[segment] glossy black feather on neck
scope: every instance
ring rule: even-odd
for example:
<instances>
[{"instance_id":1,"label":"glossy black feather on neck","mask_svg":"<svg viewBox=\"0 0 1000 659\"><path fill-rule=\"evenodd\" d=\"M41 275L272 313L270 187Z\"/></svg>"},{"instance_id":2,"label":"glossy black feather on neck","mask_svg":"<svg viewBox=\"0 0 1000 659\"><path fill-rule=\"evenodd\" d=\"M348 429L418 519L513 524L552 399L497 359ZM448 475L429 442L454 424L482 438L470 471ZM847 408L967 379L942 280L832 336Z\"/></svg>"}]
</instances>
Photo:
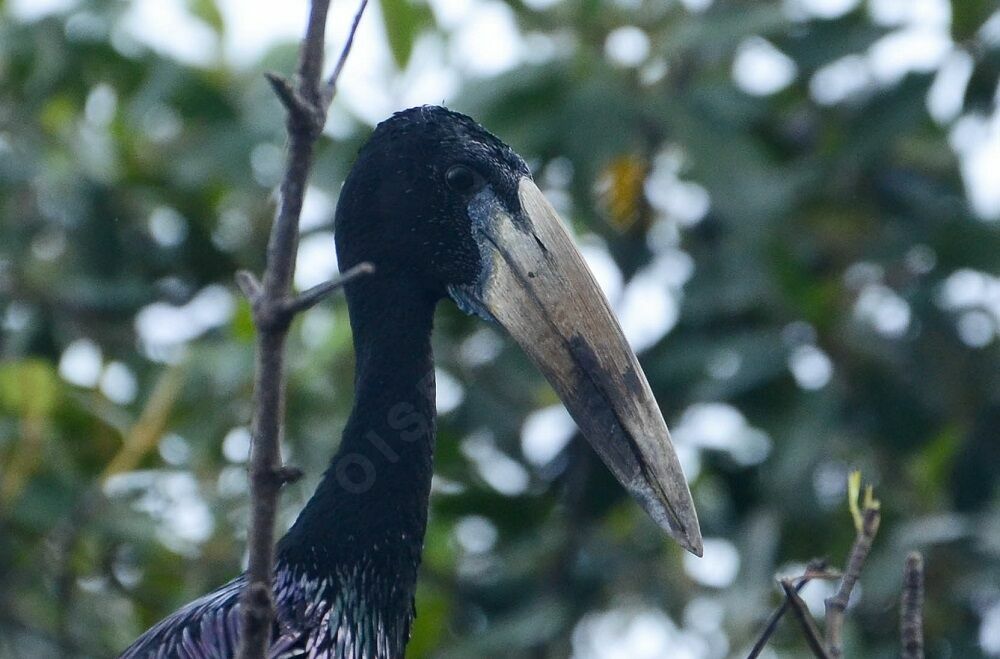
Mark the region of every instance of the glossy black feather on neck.
<instances>
[{"instance_id":1,"label":"glossy black feather on neck","mask_svg":"<svg viewBox=\"0 0 1000 659\"><path fill-rule=\"evenodd\" d=\"M347 295L356 351L355 402L339 447L317 490L278 547L278 562L314 578L331 578L336 590L349 590L366 603L356 615L370 618L352 621L363 628L376 619L405 642L413 616L413 598L426 525L432 468L435 418L433 362L430 339L437 296L416 288L409 279L381 272L349 285Z\"/></svg>"},{"instance_id":2,"label":"glossy black feather on neck","mask_svg":"<svg viewBox=\"0 0 1000 659\"><path fill-rule=\"evenodd\" d=\"M318 489L289 533L300 543L299 534L316 534L326 546L341 547L347 554L364 543L358 539L383 533L381 527L412 531L422 527L426 514L434 435L434 374L430 340L436 297L411 290L402 280L377 274L349 286L348 299L355 344L355 402L340 445Z\"/></svg>"}]
</instances>

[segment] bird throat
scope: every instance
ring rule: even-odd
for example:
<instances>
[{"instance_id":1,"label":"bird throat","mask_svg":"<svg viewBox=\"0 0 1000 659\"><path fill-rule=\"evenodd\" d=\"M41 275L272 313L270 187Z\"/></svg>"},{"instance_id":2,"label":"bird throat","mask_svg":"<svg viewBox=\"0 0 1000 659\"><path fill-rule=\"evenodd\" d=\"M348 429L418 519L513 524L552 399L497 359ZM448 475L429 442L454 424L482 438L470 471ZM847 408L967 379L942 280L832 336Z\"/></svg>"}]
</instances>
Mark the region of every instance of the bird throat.
<instances>
[{"instance_id":1,"label":"bird throat","mask_svg":"<svg viewBox=\"0 0 1000 659\"><path fill-rule=\"evenodd\" d=\"M347 290L356 353L355 402L339 448L316 491L278 548L278 564L293 580L319 580L326 597L336 600L328 625L348 627L344 630L331 629L329 633L364 641L371 653L363 656L402 656L414 614L413 599L427 521L435 430L434 372L430 338L436 301L434 297L409 293L403 284L376 275Z\"/></svg>"}]
</instances>

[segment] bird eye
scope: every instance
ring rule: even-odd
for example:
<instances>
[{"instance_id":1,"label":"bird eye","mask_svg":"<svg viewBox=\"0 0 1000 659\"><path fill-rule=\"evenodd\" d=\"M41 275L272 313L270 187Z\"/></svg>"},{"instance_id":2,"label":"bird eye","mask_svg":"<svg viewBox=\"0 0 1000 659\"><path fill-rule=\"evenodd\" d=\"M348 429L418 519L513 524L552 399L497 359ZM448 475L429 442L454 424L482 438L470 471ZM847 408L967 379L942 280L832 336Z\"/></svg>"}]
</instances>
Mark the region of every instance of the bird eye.
<instances>
[{"instance_id":1,"label":"bird eye","mask_svg":"<svg viewBox=\"0 0 1000 659\"><path fill-rule=\"evenodd\" d=\"M475 189L482 178L470 168L464 165L455 165L448 169L445 175L445 179L449 187L453 190L457 192L467 193Z\"/></svg>"}]
</instances>

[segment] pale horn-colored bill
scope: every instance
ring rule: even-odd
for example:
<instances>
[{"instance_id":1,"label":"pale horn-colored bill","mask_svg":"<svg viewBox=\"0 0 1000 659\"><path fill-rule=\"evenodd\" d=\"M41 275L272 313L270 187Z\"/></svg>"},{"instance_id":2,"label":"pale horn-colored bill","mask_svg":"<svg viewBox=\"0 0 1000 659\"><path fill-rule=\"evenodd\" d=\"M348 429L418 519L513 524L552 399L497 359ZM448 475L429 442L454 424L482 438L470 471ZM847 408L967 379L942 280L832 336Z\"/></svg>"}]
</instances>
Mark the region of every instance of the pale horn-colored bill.
<instances>
[{"instance_id":1,"label":"pale horn-colored bill","mask_svg":"<svg viewBox=\"0 0 1000 659\"><path fill-rule=\"evenodd\" d=\"M659 525L691 553L702 555L702 538L693 502L665 423L642 370L604 296L560 218L530 178L521 179L518 192L523 214L513 216L491 195L481 201L473 227L486 263L479 285L461 291L467 302L486 312L510 333L544 374L566 406L582 432L614 474Z\"/></svg>"}]
</instances>

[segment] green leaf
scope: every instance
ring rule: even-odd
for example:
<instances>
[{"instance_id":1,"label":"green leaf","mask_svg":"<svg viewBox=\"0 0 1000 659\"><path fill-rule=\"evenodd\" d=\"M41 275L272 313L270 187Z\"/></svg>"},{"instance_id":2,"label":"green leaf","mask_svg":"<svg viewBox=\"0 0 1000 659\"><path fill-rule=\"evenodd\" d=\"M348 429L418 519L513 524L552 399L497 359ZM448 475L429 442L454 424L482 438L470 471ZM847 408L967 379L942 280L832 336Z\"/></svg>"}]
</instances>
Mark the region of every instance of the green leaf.
<instances>
[{"instance_id":1,"label":"green leaf","mask_svg":"<svg viewBox=\"0 0 1000 659\"><path fill-rule=\"evenodd\" d=\"M901 136L915 132L927 116L923 101L933 80L929 74L911 74L894 88L883 91L873 98L864 110L857 112L846 134L847 140L841 147L839 156L843 162L867 165L877 164Z\"/></svg>"},{"instance_id":2,"label":"green leaf","mask_svg":"<svg viewBox=\"0 0 1000 659\"><path fill-rule=\"evenodd\" d=\"M780 3L745 6L740 2L736 7L720 6L700 14L684 14L656 43L655 51L668 56L692 50L704 53L724 53L732 51L744 38L755 35L767 37L787 29L787 17Z\"/></svg>"},{"instance_id":3,"label":"green leaf","mask_svg":"<svg viewBox=\"0 0 1000 659\"><path fill-rule=\"evenodd\" d=\"M234 338L244 343L249 343L253 341L256 333L252 315L252 310L250 305L245 298L241 297L237 305L235 314L231 323L231 330Z\"/></svg>"},{"instance_id":4,"label":"green leaf","mask_svg":"<svg viewBox=\"0 0 1000 659\"><path fill-rule=\"evenodd\" d=\"M59 380L54 368L50 363L40 360L31 359L5 364L0 369L0 405L25 418L46 418L57 404L59 389Z\"/></svg>"},{"instance_id":5,"label":"green leaf","mask_svg":"<svg viewBox=\"0 0 1000 659\"><path fill-rule=\"evenodd\" d=\"M412 53L415 41L421 30L432 23L432 15L427 5L418 5L409 0L381 0L382 16L391 51L396 65L401 69L405 68Z\"/></svg>"},{"instance_id":6,"label":"green leaf","mask_svg":"<svg viewBox=\"0 0 1000 659\"><path fill-rule=\"evenodd\" d=\"M879 39L889 32L888 28L861 19L857 14L850 14L839 19L827 21L815 21L805 24L801 30L790 31L776 42L778 47L787 55L793 59L801 71L812 72L826 64L848 55L863 53Z\"/></svg>"},{"instance_id":7,"label":"green leaf","mask_svg":"<svg viewBox=\"0 0 1000 659\"><path fill-rule=\"evenodd\" d=\"M1000 76L1000 48L993 48L980 55L976 61L975 68L965 90L963 105L966 112L988 113L992 112L998 76Z\"/></svg>"},{"instance_id":8,"label":"green leaf","mask_svg":"<svg viewBox=\"0 0 1000 659\"><path fill-rule=\"evenodd\" d=\"M848 483L848 501L849 509L853 519L855 528L859 532L862 527L862 515L858 503L860 498L861 478L861 474L860 470L854 470L849 474Z\"/></svg>"},{"instance_id":9,"label":"green leaf","mask_svg":"<svg viewBox=\"0 0 1000 659\"><path fill-rule=\"evenodd\" d=\"M951 4L952 8L952 21L951 30L953 39L958 43L972 37L993 13L997 8L996 0L953 0Z\"/></svg>"},{"instance_id":10,"label":"green leaf","mask_svg":"<svg viewBox=\"0 0 1000 659\"><path fill-rule=\"evenodd\" d=\"M224 30L224 21L221 13L213 0L187 0L188 10L195 16L211 27L217 34L221 34Z\"/></svg>"},{"instance_id":11,"label":"green leaf","mask_svg":"<svg viewBox=\"0 0 1000 659\"><path fill-rule=\"evenodd\" d=\"M440 646L441 640L447 631L449 616L451 612L451 600L448 593L427 582L421 582L418 587L416 599L420 604L419 616L415 622L410 641L407 647L407 656L414 657L423 657L434 656L434 650Z\"/></svg>"},{"instance_id":12,"label":"green leaf","mask_svg":"<svg viewBox=\"0 0 1000 659\"><path fill-rule=\"evenodd\" d=\"M549 644L563 626L567 624L569 616L569 607L565 601L549 597L544 597L495 620L485 631L467 637L438 655L447 659L474 656L512 656L518 650Z\"/></svg>"}]
</instances>

